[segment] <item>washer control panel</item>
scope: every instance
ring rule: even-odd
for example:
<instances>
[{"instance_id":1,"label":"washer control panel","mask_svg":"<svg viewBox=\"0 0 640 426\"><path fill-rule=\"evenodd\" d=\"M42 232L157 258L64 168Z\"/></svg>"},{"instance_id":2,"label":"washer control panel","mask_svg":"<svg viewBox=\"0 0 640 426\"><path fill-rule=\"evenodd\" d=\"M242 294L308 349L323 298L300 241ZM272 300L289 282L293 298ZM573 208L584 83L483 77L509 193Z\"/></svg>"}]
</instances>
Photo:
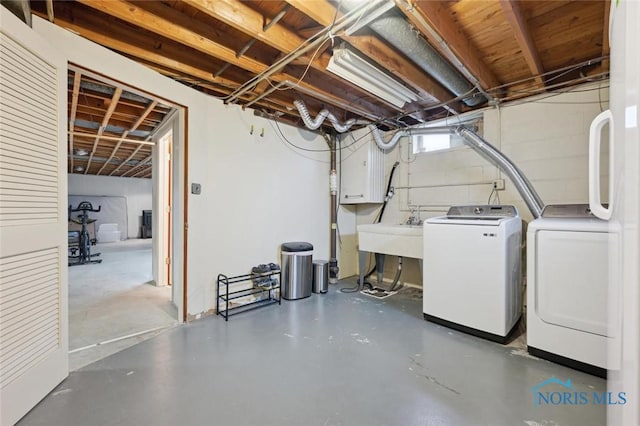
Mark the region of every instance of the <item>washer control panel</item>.
<instances>
[{"instance_id":1,"label":"washer control panel","mask_svg":"<svg viewBox=\"0 0 640 426\"><path fill-rule=\"evenodd\" d=\"M454 206L449 209L447 215L449 217L481 217L485 218L488 217L516 217L518 214L516 207L511 205L473 205L469 206Z\"/></svg>"}]
</instances>

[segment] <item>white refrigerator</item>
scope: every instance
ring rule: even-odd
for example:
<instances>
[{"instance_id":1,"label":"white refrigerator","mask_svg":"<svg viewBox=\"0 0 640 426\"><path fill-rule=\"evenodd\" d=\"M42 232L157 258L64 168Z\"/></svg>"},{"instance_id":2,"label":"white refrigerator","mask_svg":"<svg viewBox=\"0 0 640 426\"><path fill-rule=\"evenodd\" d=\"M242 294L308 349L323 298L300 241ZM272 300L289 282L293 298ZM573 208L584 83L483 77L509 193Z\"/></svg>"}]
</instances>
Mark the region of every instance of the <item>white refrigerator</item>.
<instances>
[{"instance_id":1,"label":"white refrigerator","mask_svg":"<svg viewBox=\"0 0 640 426\"><path fill-rule=\"evenodd\" d=\"M609 327L615 337L610 340L608 353L611 365L617 366L608 371L608 391L615 395L624 391L626 401L624 405L607 405L607 424L612 425L640 425L640 185L640 134L638 128L640 117L638 107L640 103L640 2L636 0L611 0L609 35L611 58L610 83L610 109L597 116L591 125L590 140L590 208L596 216L609 221L609 298L610 302L608 315ZM602 203L600 197L599 159L601 132L609 124L609 205Z\"/></svg>"}]
</instances>

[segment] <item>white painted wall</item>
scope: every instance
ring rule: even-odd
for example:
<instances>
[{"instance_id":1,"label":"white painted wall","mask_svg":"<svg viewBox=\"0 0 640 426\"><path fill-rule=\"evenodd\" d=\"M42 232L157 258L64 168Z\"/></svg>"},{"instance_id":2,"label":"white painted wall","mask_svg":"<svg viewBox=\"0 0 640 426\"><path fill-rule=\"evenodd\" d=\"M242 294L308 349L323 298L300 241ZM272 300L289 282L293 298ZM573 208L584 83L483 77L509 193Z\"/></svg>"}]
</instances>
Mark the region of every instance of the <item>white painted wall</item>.
<instances>
[{"instance_id":1,"label":"white painted wall","mask_svg":"<svg viewBox=\"0 0 640 426\"><path fill-rule=\"evenodd\" d=\"M152 179L130 178L76 174L68 174L69 195L113 196L121 196L126 198L127 202L128 229L125 231L127 238L139 238L142 221L142 210L152 210Z\"/></svg>"},{"instance_id":2,"label":"white painted wall","mask_svg":"<svg viewBox=\"0 0 640 426\"><path fill-rule=\"evenodd\" d=\"M503 151L524 173L532 183L545 204L562 203L588 203L588 134L591 121L600 112L608 107L608 82L583 85L563 94L547 94L484 111L481 133L486 140ZM469 148L465 147L413 156L408 138L403 138L397 148L389 153L386 160L387 176L394 161L401 161L394 183L397 192L387 207L383 221L389 223L401 223L409 217L408 204L421 206L422 219L445 214L449 206L486 203L492 188L491 181L503 177L506 181L506 190L499 193L502 204L515 204L526 222L533 218L514 186L500 171ZM364 205L357 208L356 223L371 223L377 213L379 205ZM404 265L406 282L421 283L417 262L408 261ZM606 189L608 157L604 149L602 165L602 186ZM392 276L396 261L389 259L385 271L386 278ZM454 118L437 125L456 124ZM602 198L606 200L608 195L604 193Z\"/></svg>"},{"instance_id":3,"label":"white painted wall","mask_svg":"<svg viewBox=\"0 0 640 426\"><path fill-rule=\"evenodd\" d=\"M187 240L188 254L186 268L188 277L187 312L193 318L212 311L215 306L214 290L217 273L244 274L255 264L274 261L279 263L279 245L283 242L295 240L309 241L315 245L315 258L327 259L329 252L329 196L328 192L329 156L328 151L308 152L295 149L281 140L274 128L273 122L254 116L251 110L244 111L236 106L226 106L220 101L184 86L134 62L41 19L34 17L34 30L44 36L73 63L186 107L188 122L187 182L202 183L202 195L188 194ZM285 125L280 125L287 138L293 143L308 149L324 150L327 146L320 136ZM177 146L177 157L184 158L184 146ZM175 209L182 209L179 202L183 195L176 194ZM174 268L181 270L181 259L176 258ZM184 165L180 164L178 174L184 172ZM182 287L182 281L174 284ZM251 124L255 130L250 134ZM264 128L264 137L259 135Z\"/></svg>"}]
</instances>

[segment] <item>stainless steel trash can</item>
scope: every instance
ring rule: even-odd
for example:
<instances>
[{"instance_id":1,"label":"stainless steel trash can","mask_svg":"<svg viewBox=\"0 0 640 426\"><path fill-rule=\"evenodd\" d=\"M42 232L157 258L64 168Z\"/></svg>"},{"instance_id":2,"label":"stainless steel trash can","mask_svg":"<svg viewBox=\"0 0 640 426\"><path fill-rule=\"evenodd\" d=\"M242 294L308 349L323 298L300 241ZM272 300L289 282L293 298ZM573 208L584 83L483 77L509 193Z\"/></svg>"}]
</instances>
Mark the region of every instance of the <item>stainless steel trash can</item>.
<instances>
[{"instance_id":1,"label":"stainless steel trash can","mask_svg":"<svg viewBox=\"0 0 640 426\"><path fill-rule=\"evenodd\" d=\"M313 284L312 289L313 293L326 293L328 290L328 261L324 260L314 260L313 263Z\"/></svg>"},{"instance_id":2,"label":"stainless steel trash can","mask_svg":"<svg viewBox=\"0 0 640 426\"><path fill-rule=\"evenodd\" d=\"M282 268L281 273L282 297L288 300L292 300L305 298L311 296L313 275L312 270L312 261L313 245L305 242L290 242L281 244L281 260Z\"/></svg>"}]
</instances>

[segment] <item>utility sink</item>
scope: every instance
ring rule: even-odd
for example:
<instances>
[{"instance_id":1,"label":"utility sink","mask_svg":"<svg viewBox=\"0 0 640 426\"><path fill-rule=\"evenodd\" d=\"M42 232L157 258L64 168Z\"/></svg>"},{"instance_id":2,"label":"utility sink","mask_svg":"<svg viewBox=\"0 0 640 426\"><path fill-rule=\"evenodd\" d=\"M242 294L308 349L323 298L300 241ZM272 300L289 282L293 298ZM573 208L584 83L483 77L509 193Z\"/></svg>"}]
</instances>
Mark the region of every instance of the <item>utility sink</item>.
<instances>
[{"instance_id":1,"label":"utility sink","mask_svg":"<svg viewBox=\"0 0 640 426\"><path fill-rule=\"evenodd\" d=\"M381 224L372 224L358 225L357 229L359 241L359 251L364 251L405 257L423 259L423 225L393 224Z\"/></svg>"}]
</instances>

